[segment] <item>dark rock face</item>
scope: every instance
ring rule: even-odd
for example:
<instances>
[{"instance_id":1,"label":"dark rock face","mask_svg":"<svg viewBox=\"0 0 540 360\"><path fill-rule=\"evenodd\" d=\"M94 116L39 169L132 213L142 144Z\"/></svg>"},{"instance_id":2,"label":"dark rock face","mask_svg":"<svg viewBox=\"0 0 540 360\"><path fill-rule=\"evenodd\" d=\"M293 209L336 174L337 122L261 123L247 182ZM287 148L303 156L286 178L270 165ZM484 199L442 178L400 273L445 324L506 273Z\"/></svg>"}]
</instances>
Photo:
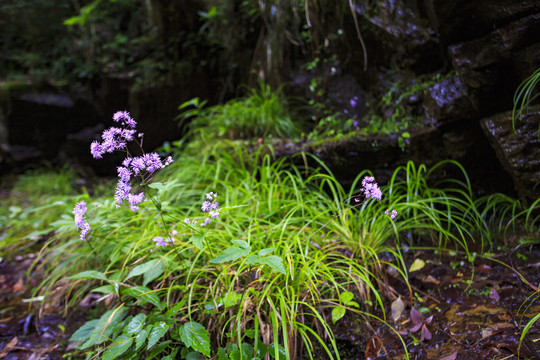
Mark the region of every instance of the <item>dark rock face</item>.
<instances>
[{"instance_id":1,"label":"dark rock face","mask_svg":"<svg viewBox=\"0 0 540 360\"><path fill-rule=\"evenodd\" d=\"M27 161L35 161L41 159L54 159L58 154L68 135L97 122L97 112L87 97L70 94L50 91L36 91L21 93L10 100L10 113L7 119L7 126L9 149L12 158L15 163L23 163Z\"/></svg>"},{"instance_id":2,"label":"dark rock face","mask_svg":"<svg viewBox=\"0 0 540 360\"><path fill-rule=\"evenodd\" d=\"M483 128L493 147L496 151L498 158L505 169L511 176L516 190L521 200L525 202L530 202L536 200L540 195L540 110L526 112L521 119L516 121L513 129L511 118L511 113L507 112L482 119L481 122Z\"/></svg>"}]
</instances>

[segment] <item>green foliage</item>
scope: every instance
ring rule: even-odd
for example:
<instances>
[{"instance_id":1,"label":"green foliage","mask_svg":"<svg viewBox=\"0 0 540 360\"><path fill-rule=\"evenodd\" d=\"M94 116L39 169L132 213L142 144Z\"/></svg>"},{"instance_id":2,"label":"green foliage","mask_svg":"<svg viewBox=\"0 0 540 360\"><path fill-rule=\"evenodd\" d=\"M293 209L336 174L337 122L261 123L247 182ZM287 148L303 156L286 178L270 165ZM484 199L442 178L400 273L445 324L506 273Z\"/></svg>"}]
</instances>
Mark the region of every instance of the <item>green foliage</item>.
<instances>
[{"instance_id":1,"label":"green foliage","mask_svg":"<svg viewBox=\"0 0 540 360\"><path fill-rule=\"evenodd\" d=\"M531 107L531 105L535 104L536 99L540 96L540 92L535 89L540 80L540 68L539 68L521 83L515 93L513 101L514 105L512 112L512 122L515 132L515 124L516 120L521 120L524 111ZM540 139L540 128L539 126L538 135Z\"/></svg>"},{"instance_id":2,"label":"green foliage","mask_svg":"<svg viewBox=\"0 0 540 360\"><path fill-rule=\"evenodd\" d=\"M276 137L289 138L297 135L297 131L287 107L287 102L279 91L273 91L270 86L261 82L259 88L251 90L248 96L242 99L234 99L222 105L217 105L202 111L197 111L197 116L193 121L191 125L194 131L207 141L212 142L217 138L240 139L250 139L256 137ZM195 110L190 110L187 114L193 116L193 112L203 106L193 100L178 107L183 110L187 104L194 104Z\"/></svg>"},{"instance_id":3,"label":"green foliage","mask_svg":"<svg viewBox=\"0 0 540 360\"><path fill-rule=\"evenodd\" d=\"M289 359L298 349L298 344L303 343L305 357L315 358L314 341L331 358L338 358L338 350L331 323L338 325L346 316L367 317L375 306L385 313L384 275L380 263L394 268L406 281L408 270L401 254L401 244L458 248L469 253L472 262L476 257L470 246L475 241L475 251L489 248L494 240L491 229L503 226L503 231L525 228L533 232L538 230L537 204L532 208L523 208L509 199L494 196L474 199L465 172L461 179L450 179L434 184L433 178L450 165L462 170L457 162L444 162L430 169L410 163L397 169L387 185L382 187L383 200L356 203L353 199L360 191L362 178L370 173L361 172L349 190L344 189L321 162L317 169L295 167L283 159L276 161L262 148L252 153L233 143L225 142L192 156L190 146L161 175L163 180L147 188L153 200L136 213L124 208L117 208L110 194L86 197L87 202L102 205L88 217L92 225L90 240L95 251L91 253L86 243L80 241L73 225L72 206L62 210L67 224L59 224L52 240L42 255L51 268L39 294L48 297L50 289L61 287L71 294L69 306L75 305L90 291L99 292L109 305L104 314L97 319L91 319L72 336L81 351L110 358L174 358L183 354L187 359L211 357L225 359L264 357L267 351L272 358ZM201 220L200 200L209 190L219 193L221 217L204 227L187 224L184 219ZM156 247L152 238L170 233L174 229L173 244L164 248ZM387 209L396 209L399 217L392 219L383 213Z\"/></svg>"}]
</instances>

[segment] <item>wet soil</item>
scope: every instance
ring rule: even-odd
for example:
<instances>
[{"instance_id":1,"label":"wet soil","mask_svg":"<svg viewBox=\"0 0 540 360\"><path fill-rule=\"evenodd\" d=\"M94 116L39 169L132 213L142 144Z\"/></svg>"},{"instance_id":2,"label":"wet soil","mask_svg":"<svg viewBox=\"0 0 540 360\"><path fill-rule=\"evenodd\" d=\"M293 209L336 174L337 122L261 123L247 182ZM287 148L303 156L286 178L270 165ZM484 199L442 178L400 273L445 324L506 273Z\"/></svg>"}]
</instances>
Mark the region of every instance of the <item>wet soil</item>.
<instances>
[{"instance_id":1,"label":"wet soil","mask_svg":"<svg viewBox=\"0 0 540 360\"><path fill-rule=\"evenodd\" d=\"M442 254L431 251L410 252L407 256L408 267L418 258L426 264L420 269L410 273L411 292L399 277L390 277L386 286L398 298L386 306L387 325L349 314L335 325L335 331L340 347L340 352L342 360L363 359L405 359L405 346L410 359L464 360L497 359L540 359L540 319L531 327L521 346L519 344L522 331L528 321L540 312L540 293L538 289L540 278L540 246L535 248L520 248L516 251L500 249L500 253L493 255L491 259L479 257L471 264L464 255ZM392 307L403 310L392 315ZM381 317L385 314L374 312Z\"/></svg>"},{"instance_id":2,"label":"wet soil","mask_svg":"<svg viewBox=\"0 0 540 360\"><path fill-rule=\"evenodd\" d=\"M424 262L423 267L410 273L410 290L403 280L389 272L385 290L397 298L387 303L386 314L376 310L372 312L381 318L386 315L388 325L349 313L333 326L342 360L385 359L405 359L405 347L411 359L463 360L474 359L540 359L540 321L532 325L520 349L519 340L525 324L540 311L540 294L537 289L540 279L540 248L520 248L516 251L510 251L508 246L490 259L478 256L472 265L464 255L426 251L408 251L406 260L409 267L417 258ZM32 298L32 291L41 281L39 273L27 272L37 255L31 253L2 260L0 264L0 359L12 360L21 359L59 359L71 349L67 341L72 332L84 322L80 313L64 314L64 307L42 306L40 299ZM392 306L400 311L391 313ZM57 299L54 303L61 304Z\"/></svg>"},{"instance_id":3,"label":"wet soil","mask_svg":"<svg viewBox=\"0 0 540 360\"><path fill-rule=\"evenodd\" d=\"M12 258L4 258L0 265L0 359L11 360L32 360L45 359L52 360L61 359L68 346L67 340L75 329L82 324L82 319L73 317L66 317L62 308L42 307L42 299L38 297L33 297L32 290L38 286L42 278L38 272L28 272L36 258L36 254L30 253L24 255L16 256Z\"/></svg>"}]
</instances>

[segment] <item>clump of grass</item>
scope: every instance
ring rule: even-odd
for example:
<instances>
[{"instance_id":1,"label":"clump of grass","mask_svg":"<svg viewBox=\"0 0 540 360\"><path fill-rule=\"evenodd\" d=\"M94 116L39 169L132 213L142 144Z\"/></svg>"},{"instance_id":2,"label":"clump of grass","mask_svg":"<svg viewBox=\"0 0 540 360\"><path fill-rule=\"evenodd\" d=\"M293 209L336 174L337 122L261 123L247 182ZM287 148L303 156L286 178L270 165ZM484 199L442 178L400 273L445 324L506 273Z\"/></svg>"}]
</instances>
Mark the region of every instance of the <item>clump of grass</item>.
<instances>
[{"instance_id":1,"label":"clump of grass","mask_svg":"<svg viewBox=\"0 0 540 360\"><path fill-rule=\"evenodd\" d=\"M66 210L72 207L71 196L76 193L75 184L77 177L76 173L66 168L60 169L44 169L30 170L17 177L13 183L9 185L9 197L0 199L0 227L2 231L0 245L0 249L11 253L28 248L40 241L48 234L56 230L53 224Z\"/></svg>"},{"instance_id":2,"label":"clump of grass","mask_svg":"<svg viewBox=\"0 0 540 360\"><path fill-rule=\"evenodd\" d=\"M53 267L42 285L42 295L51 300L61 292L70 306L76 306L88 291L100 293L109 310L99 318L89 322L74 335L81 350L105 358L147 358L157 354L172 359L181 353L187 356L218 355L222 358L261 357L270 351L276 358L297 359L302 357L317 358L315 343L332 359L340 359L333 328L347 314L368 317L376 306L385 315L385 304L399 295L387 285L385 275L386 267L393 267L407 283L407 270L400 245L462 248L474 260L471 244L480 249L488 248L492 239L489 228L502 216L526 217L528 226L538 226L529 211L499 212L497 199L474 200L465 171L462 180L447 180L434 186L430 177L443 166L461 166L453 161L443 162L430 169L410 163L397 169L387 185L381 188L385 195L382 200L357 202L362 180L369 172L361 172L350 189L345 190L322 163L318 169L301 169L260 150L250 153L229 141L209 148L208 152L194 156L186 152L160 174L153 198L136 213L124 208L118 209L109 197L91 199L87 194L80 198L89 202L88 221L92 223L91 248L75 234L72 216L67 210L56 223L55 247L42 254ZM194 226L192 220L202 220L200 205L204 193L219 193L220 217L205 227ZM175 229L176 233L170 236L171 244L162 249L151 240ZM385 214L385 210L397 210L396 220Z\"/></svg>"},{"instance_id":3,"label":"clump of grass","mask_svg":"<svg viewBox=\"0 0 540 360\"><path fill-rule=\"evenodd\" d=\"M197 112L198 116L191 123L192 131L212 143L216 138L235 139L249 139L261 137L273 137L290 138L298 135L298 130L292 120L286 100L279 90L274 91L267 85L261 82L259 88L251 90L246 98L234 99L222 105L217 105Z\"/></svg>"}]
</instances>

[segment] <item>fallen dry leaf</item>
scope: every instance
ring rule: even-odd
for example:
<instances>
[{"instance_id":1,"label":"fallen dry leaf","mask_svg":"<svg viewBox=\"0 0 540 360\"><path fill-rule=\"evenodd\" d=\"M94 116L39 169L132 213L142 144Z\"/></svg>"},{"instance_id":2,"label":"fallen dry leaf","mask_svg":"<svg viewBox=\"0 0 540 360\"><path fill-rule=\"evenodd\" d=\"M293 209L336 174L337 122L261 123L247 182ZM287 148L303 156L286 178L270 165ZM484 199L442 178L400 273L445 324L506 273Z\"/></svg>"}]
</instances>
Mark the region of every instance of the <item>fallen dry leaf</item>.
<instances>
[{"instance_id":1,"label":"fallen dry leaf","mask_svg":"<svg viewBox=\"0 0 540 360\"><path fill-rule=\"evenodd\" d=\"M392 302L391 307L391 317L395 322L400 317L402 313L405 308L405 304L404 303L399 296L397 299Z\"/></svg>"},{"instance_id":2,"label":"fallen dry leaf","mask_svg":"<svg viewBox=\"0 0 540 360\"><path fill-rule=\"evenodd\" d=\"M0 359L1 359L7 356L14 348L18 342L18 338L16 337L14 337L2 350L0 353Z\"/></svg>"},{"instance_id":3,"label":"fallen dry leaf","mask_svg":"<svg viewBox=\"0 0 540 360\"><path fill-rule=\"evenodd\" d=\"M420 258L416 258L409 268L409 272L412 272L417 271L421 269L425 266L425 262L421 259Z\"/></svg>"},{"instance_id":4,"label":"fallen dry leaf","mask_svg":"<svg viewBox=\"0 0 540 360\"><path fill-rule=\"evenodd\" d=\"M428 340L428 341L431 340L432 336L432 335L428 328L426 324L423 324L421 334L421 341Z\"/></svg>"},{"instance_id":5,"label":"fallen dry leaf","mask_svg":"<svg viewBox=\"0 0 540 360\"><path fill-rule=\"evenodd\" d=\"M424 283L431 283L437 285L441 284L440 283L440 281L436 279L431 275L425 276L427 275L417 275L417 278Z\"/></svg>"},{"instance_id":6,"label":"fallen dry leaf","mask_svg":"<svg viewBox=\"0 0 540 360\"><path fill-rule=\"evenodd\" d=\"M381 342L379 338L377 337L372 337L368 342L365 353L366 360L375 359L377 356L381 348Z\"/></svg>"},{"instance_id":7,"label":"fallen dry leaf","mask_svg":"<svg viewBox=\"0 0 540 360\"><path fill-rule=\"evenodd\" d=\"M458 351L455 351L455 352L449 355L443 357L438 360L455 360L457 357Z\"/></svg>"},{"instance_id":8,"label":"fallen dry leaf","mask_svg":"<svg viewBox=\"0 0 540 360\"><path fill-rule=\"evenodd\" d=\"M13 285L12 289L13 293L16 293L24 290L25 288L23 278L21 278Z\"/></svg>"}]
</instances>

